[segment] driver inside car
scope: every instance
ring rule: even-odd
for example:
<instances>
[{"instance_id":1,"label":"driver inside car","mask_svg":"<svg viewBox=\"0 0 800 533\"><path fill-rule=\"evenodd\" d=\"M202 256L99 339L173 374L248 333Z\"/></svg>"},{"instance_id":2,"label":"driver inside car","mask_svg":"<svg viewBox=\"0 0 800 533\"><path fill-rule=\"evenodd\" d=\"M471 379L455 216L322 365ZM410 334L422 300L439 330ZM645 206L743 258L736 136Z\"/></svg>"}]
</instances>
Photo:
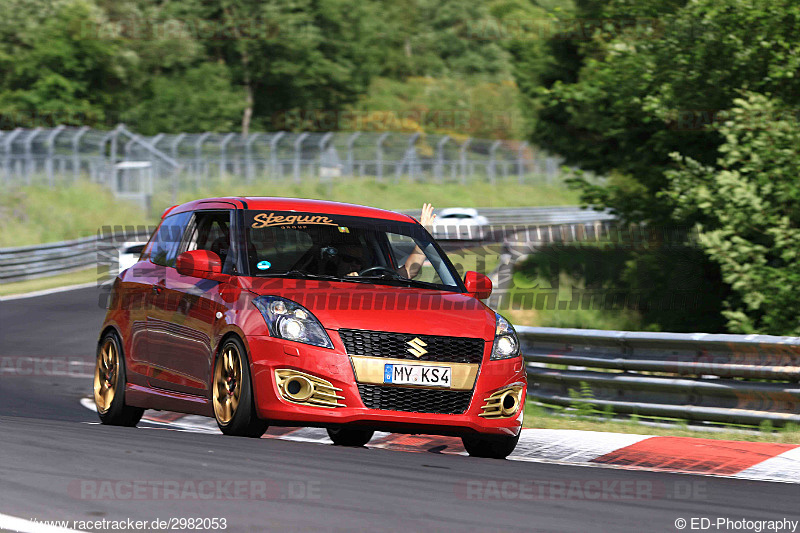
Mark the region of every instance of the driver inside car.
<instances>
[{"instance_id":1,"label":"driver inside car","mask_svg":"<svg viewBox=\"0 0 800 533\"><path fill-rule=\"evenodd\" d=\"M355 245L342 250L341 259L342 263L347 267L346 270L351 270L346 275L351 277L360 275L359 272L365 269L364 260L364 251L362 247ZM398 274L409 279L413 279L419 274L426 256L419 246L415 246L413 250L404 263L397 270ZM423 205L419 221L429 232L436 216L433 212L433 208L431 204L427 203Z\"/></svg>"}]
</instances>

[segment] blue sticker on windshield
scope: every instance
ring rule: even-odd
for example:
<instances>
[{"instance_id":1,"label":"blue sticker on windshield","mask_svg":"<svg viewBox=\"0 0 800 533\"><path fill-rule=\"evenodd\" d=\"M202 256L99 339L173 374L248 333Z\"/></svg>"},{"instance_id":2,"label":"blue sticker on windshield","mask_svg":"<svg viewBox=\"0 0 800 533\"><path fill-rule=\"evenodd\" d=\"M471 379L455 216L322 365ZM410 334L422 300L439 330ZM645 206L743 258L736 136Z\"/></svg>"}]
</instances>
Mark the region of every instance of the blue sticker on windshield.
<instances>
[{"instance_id":1,"label":"blue sticker on windshield","mask_svg":"<svg viewBox=\"0 0 800 533\"><path fill-rule=\"evenodd\" d=\"M266 270L270 268L272 264L268 261L261 261L257 263L256 267L260 270Z\"/></svg>"}]
</instances>

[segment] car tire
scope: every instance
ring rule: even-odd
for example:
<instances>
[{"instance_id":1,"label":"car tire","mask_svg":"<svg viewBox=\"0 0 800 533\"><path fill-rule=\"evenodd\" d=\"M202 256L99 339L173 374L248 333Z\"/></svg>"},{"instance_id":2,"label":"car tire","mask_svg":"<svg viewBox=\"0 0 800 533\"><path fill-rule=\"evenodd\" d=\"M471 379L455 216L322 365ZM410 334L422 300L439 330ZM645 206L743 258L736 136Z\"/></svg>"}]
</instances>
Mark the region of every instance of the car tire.
<instances>
[{"instance_id":1,"label":"car tire","mask_svg":"<svg viewBox=\"0 0 800 533\"><path fill-rule=\"evenodd\" d=\"M352 447L363 447L370 441L374 434L374 430L359 429L343 427L336 427L334 428L327 428L328 434L334 445Z\"/></svg>"},{"instance_id":2,"label":"car tire","mask_svg":"<svg viewBox=\"0 0 800 533\"><path fill-rule=\"evenodd\" d=\"M470 456L477 457L499 459L504 459L514 451L519 439L519 434L513 437L505 436L462 436L462 442L465 449Z\"/></svg>"},{"instance_id":3,"label":"car tire","mask_svg":"<svg viewBox=\"0 0 800 533\"><path fill-rule=\"evenodd\" d=\"M134 427L140 420L144 412L143 408L126 405L125 400L126 377L125 360L120 341L115 332L111 331L103 336L98 346L94 376L94 399L97 412L102 424L119 426Z\"/></svg>"},{"instance_id":4,"label":"car tire","mask_svg":"<svg viewBox=\"0 0 800 533\"><path fill-rule=\"evenodd\" d=\"M268 422L257 417L247 354L243 344L237 337L229 337L221 346L216 357L212 379L211 399L215 417L218 426L224 435L254 438L260 438L268 428Z\"/></svg>"}]
</instances>

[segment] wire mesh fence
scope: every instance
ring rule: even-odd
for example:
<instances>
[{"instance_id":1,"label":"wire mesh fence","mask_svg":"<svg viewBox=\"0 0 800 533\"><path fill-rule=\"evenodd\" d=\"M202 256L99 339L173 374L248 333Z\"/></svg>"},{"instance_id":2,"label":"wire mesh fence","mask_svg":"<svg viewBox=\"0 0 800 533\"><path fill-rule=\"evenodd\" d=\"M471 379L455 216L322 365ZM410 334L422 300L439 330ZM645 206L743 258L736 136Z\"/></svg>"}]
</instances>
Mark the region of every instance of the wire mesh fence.
<instances>
[{"instance_id":1,"label":"wire mesh fence","mask_svg":"<svg viewBox=\"0 0 800 533\"><path fill-rule=\"evenodd\" d=\"M541 151L523 141L478 139L465 136L376 132L260 132L251 134L206 132L198 133L159 134L151 137L137 135L121 125L110 131L68 127L21 129L0 132L0 177L6 187L44 182L52 186L84 177L107 185L118 195L137 196L152 194L154 189L180 190L210 185L221 179L248 182L259 180L291 180L298 183L309 180L324 182L350 177L371 177L376 179L465 184L475 180L494 182L502 180L556 184L561 182L561 159Z\"/></svg>"}]
</instances>

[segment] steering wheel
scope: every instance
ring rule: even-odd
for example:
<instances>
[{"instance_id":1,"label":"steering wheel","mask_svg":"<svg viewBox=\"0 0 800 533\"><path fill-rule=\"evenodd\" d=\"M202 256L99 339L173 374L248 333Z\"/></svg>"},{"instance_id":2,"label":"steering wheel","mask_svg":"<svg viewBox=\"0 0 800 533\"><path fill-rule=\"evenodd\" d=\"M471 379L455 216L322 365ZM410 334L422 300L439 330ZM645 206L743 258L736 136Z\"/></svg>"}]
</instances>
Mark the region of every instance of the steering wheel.
<instances>
[{"instance_id":1,"label":"steering wheel","mask_svg":"<svg viewBox=\"0 0 800 533\"><path fill-rule=\"evenodd\" d=\"M394 270L390 268L382 266L373 266L358 272L358 276L364 276L369 273L375 271L383 271L390 274L394 276L399 276L399 274Z\"/></svg>"}]
</instances>

